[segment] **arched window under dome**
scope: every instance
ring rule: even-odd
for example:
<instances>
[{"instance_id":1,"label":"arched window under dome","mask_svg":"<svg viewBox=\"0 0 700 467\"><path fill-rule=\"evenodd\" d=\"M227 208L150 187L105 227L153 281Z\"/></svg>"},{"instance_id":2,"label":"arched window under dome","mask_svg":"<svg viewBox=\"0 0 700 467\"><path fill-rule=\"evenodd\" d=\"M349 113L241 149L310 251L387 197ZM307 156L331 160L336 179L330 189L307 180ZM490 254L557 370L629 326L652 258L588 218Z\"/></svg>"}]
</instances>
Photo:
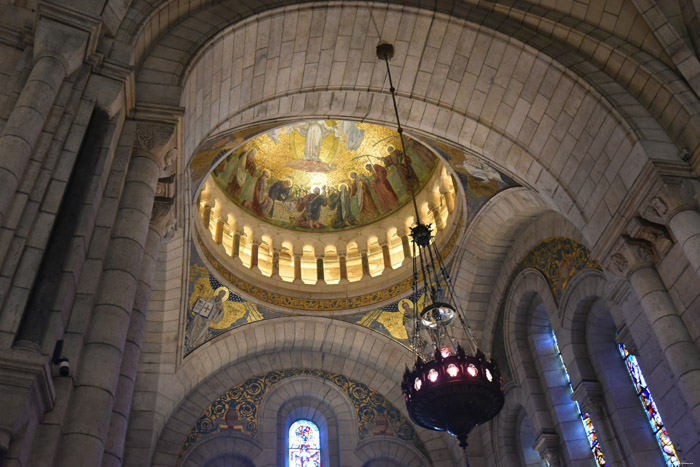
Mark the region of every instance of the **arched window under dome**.
<instances>
[{"instance_id":1,"label":"arched window under dome","mask_svg":"<svg viewBox=\"0 0 700 467\"><path fill-rule=\"evenodd\" d=\"M310 421L306 420L298 420L291 424L288 434L289 456L289 467L321 467L320 431L317 425Z\"/></svg>"}]
</instances>

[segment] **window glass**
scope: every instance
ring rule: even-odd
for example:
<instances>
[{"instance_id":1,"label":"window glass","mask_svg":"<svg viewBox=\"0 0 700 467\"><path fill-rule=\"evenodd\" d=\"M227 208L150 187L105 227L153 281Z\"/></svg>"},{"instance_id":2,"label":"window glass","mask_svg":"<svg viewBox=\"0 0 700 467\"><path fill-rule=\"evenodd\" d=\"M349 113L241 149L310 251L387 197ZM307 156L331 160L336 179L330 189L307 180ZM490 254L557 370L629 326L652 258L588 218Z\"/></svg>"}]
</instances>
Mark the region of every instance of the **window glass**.
<instances>
[{"instance_id":1,"label":"window glass","mask_svg":"<svg viewBox=\"0 0 700 467\"><path fill-rule=\"evenodd\" d=\"M636 392L641 402L666 462L667 466L680 466L680 462L674 446L670 439L658 410L653 399L637 361L635 355L631 354L623 344L619 344L619 349L625 361L626 366L635 387Z\"/></svg>"},{"instance_id":2,"label":"window glass","mask_svg":"<svg viewBox=\"0 0 700 467\"><path fill-rule=\"evenodd\" d=\"M575 401L580 418L583 425L592 451L595 459L597 466L607 466L595 429L589 413L583 411L577 401ZM554 347L567 380L569 388L573 396L573 389L568 371L564 363L557 341L556 336L552 330L551 334L554 341Z\"/></svg>"},{"instance_id":3,"label":"window glass","mask_svg":"<svg viewBox=\"0 0 700 467\"><path fill-rule=\"evenodd\" d=\"M313 422L305 420L298 420L291 425L288 433L289 443L289 467L321 467L320 436L318 427Z\"/></svg>"}]
</instances>

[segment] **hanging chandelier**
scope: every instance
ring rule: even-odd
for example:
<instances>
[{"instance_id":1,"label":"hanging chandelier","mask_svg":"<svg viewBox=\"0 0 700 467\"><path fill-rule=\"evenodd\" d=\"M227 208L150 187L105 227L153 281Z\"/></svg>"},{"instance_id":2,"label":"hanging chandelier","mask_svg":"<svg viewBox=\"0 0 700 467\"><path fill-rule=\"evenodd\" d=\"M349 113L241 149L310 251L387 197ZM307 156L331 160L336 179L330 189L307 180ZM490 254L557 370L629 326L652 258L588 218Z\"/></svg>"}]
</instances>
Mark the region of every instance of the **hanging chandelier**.
<instances>
[{"instance_id":1,"label":"hanging chandelier","mask_svg":"<svg viewBox=\"0 0 700 467\"><path fill-rule=\"evenodd\" d=\"M408 413L415 424L427 429L448 432L457 438L466 455L467 438L472 429L496 416L503 406L504 400L499 371L495 362L490 362L478 348L438 249L433 239L431 225L422 223L413 192L413 199L416 225L410 229L413 247L413 317L414 321L412 341L415 363L412 369L406 368L401 386L406 402ZM377 48L377 57L386 62L391 95L395 112L403 157L403 163L410 164L405 152L404 141L388 59L393 57L394 49L391 44L380 44Z\"/></svg>"}]
</instances>

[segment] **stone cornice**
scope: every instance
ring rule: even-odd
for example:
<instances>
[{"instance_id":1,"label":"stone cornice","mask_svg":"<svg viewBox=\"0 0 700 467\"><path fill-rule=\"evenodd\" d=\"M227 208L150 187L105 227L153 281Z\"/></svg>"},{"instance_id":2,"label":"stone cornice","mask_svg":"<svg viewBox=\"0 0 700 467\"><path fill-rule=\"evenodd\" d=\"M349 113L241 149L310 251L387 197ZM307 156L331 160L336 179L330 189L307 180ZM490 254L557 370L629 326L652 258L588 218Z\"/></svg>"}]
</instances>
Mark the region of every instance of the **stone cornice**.
<instances>
[{"instance_id":1,"label":"stone cornice","mask_svg":"<svg viewBox=\"0 0 700 467\"><path fill-rule=\"evenodd\" d=\"M0 44L4 44L14 48L22 49L26 43L25 36L26 36L26 32L24 28L14 28L4 24L0 24Z\"/></svg>"},{"instance_id":2,"label":"stone cornice","mask_svg":"<svg viewBox=\"0 0 700 467\"><path fill-rule=\"evenodd\" d=\"M85 53L85 62L92 63L102 60L96 57L97 46L102 32L102 21L100 17L96 17L60 4L41 1L38 6L34 29L42 18L45 18L88 33L88 38Z\"/></svg>"},{"instance_id":3,"label":"stone cornice","mask_svg":"<svg viewBox=\"0 0 700 467\"><path fill-rule=\"evenodd\" d=\"M131 117L136 120L164 123L175 124L179 123L184 113L184 108L175 106L146 103L141 103L139 102L134 105Z\"/></svg>"},{"instance_id":4,"label":"stone cornice","mask_svg":"<svg viewBox=\"0 0 700 467\"><path fill-rule=\"evenodd\" d=\"M53 407L56 395L49 365L45 356L29 351L14 350L4 352L0 362L0 389L4 395L3 399L13 399L8 394L20 395L25 392L25 399L40 417Z\"/></svg>"}]
</instances>

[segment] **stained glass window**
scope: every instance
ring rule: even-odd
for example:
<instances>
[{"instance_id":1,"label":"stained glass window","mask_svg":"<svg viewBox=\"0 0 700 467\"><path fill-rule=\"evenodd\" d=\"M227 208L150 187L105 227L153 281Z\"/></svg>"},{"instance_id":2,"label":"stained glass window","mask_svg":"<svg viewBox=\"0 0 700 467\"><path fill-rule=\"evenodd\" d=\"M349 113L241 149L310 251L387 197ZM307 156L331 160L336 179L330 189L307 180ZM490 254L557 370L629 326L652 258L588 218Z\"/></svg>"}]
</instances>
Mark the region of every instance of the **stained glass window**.
<instances>
[{"instance_id":1,"label":"stained glass window","mask_svg":"<svg viewBox=\"0 0 700 467\"><path fill-rule=\"evenodd\" d=\"M596 431L589 413L583 411L577 401L574 401L575 403L592 451L595 459L597 466L607 466L597 435ZM568 383L569 389L573 395L573 389L568 371L562 357L557 341L556 336L552 330L551 334L554 342L554 347L560 362L562 368Z\"/></svg>"},{"instance_id":2,"label":"stained glass window","mask_svg":"<svg viewBox=\"0 0 700 467\"><path fill-rule=\"evenodd\" d=\"M288 435L289 441L289 467L321 467L320 436L318 426L309 420L298 420L290 426Z\"/></svg>"},{"instance_id":3,"label":"stained glass window","mask_svg":"<svg viewBox=\"0 0 700 467\"><path fill-rule=\"evenodd\" d=\"M674 446L666 430L663 422L637 361L635 355L631 354L623 344L619 344L619 349L625 361L626 366L634 384L638 396L643 406L648 419L666 462L667 466L680 466L680 462Z\"/></svg>"}]
</instances>

